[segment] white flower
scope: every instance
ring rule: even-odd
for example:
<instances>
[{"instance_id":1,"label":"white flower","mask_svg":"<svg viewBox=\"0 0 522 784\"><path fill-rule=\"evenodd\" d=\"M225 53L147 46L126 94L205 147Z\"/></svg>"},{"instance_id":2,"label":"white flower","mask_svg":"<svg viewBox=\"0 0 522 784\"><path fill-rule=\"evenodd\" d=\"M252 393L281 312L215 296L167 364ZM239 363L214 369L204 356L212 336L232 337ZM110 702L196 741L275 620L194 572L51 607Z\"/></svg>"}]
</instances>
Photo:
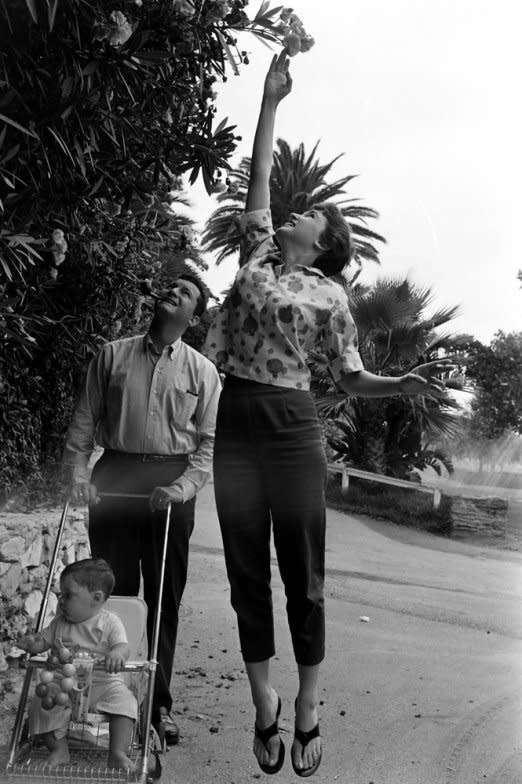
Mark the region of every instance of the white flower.
<instances>
[{"instance_id":1,"label":"white flower","mask_svg":"<svg viewBox=\"0 0 522 784\"><path fill-rule=\"evenodd\" d=\"M302 37L306 34L303 24L297 15L292 14L289 20L289 23L291 31Z\"/></svg>"},{"instance_id":2,"label":"white flower","mask_svg":"<svg viewBox=\"0 0 522 784\"><path fill-rule=\"evenodd\" d=\"M124 14L120 11L113 11L110 16L110 18L113 24L112 31L109 37L109 43L114 46L120 46L126 43L126 42L131 36L133 32L132 27Z\"/></svg>"},{"instance_id":3,"label":"white flower","mask_svg":"<svg viewBox=\"0 0 522 784\"><path fill-rule=\"evenodd\" d=\"M188 244L192 243L194 239L194 232L190 226L185 225L180 227L180 234Z\"/></svg>"},{"instance_id":4,"label":"white flower","mask_svg":"<svg viewBox=\"0 0 522 784\"><path fill-rule=\"evenodd\" d=\"M297 34L293 33L289 33L283 40L283 44L289 56L292 57L296 55L301 49L301 39Z\"/></svg>"},{"instance_id":5,"label":"white flower","mask_svg":"<svg viewBox=\"0 0 522 784\"><path fill-rule=\"evenodd\" d=\"M65 259L68 246L64 233L61 229L55 229L52 233L52 242L51 251L55 267L58 267Z\"/></svg>"},{"instance_id":6,"label":"white flower","mask_svg":"<svg viewBox=\"0 0 522 784\"><path fill-rule=\"evenodd\" d=\"M280 22L276 28L283 40L283 45L286 49L289 56L294 56L299 52L305 52L310 50L315 42L312 36L308 35L300 18L295 14L291 8L283 8L280 14Z\"/></svg>"},{"instance_id":7,"label":"white flower","mask_svg":"<svg viewBox=\"0 0 522 784\"><path fill-rule=\"evenodd\" d=\"M195 15L195 11L194 4L188 0L172 0L172 7L179 15L185 19L191 19Z\"/></svg>"},{"instance_id":8,"label":"white flower","mask_svg":"<svg viewBox=\"0 0 522 784\"><path fill-rule=\"evenodd\" d=\"M214 7L215 5L215 11L220 15L221 19L231 13L231 8L230 3L226 0L215 0Z\"/></svg>"},{"instance_id":9,"label":"white flower","mask_svg":"<svg viewBox=\"0 0 522 784\"><path fill-rule=\"evenodd\" d=\"M301 52L306 52L310 50L314 45L315 41L313 37L307 34L302 38L301 39Z\"/></svg>"}]
</instances>

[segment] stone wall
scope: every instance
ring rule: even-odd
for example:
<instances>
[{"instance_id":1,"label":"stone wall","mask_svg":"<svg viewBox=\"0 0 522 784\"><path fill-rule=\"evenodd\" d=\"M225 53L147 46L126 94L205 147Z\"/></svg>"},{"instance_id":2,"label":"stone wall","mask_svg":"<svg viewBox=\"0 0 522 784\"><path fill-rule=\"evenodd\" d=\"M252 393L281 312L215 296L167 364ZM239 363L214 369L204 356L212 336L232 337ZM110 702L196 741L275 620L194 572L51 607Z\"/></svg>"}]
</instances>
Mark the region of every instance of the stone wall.
<instances>
[{"instance_id":1,"label":"stone wall","mask_svg":"<svg viewBox=\"0 0 522 784\"><path fill-rule=\"evenodd\" d=\"M473 534L500 537L505 536L508 505L508 501L497 497L473 498L454 496L452 500L451 516L452 520L452 534L457 535Z\"/></svg>"},{"instance_id":2,"label":"stone wall","mask_svg":"<svg viewBox=\"0 0 522 784\"><path fill-rule=\"evenodd\" d=\"M35 624L42 600L61 515L61 510L37 510L31 514L7 513L0 514L0 671L7 670L7 661L17 637ZM69 562L90 556L84 510L69 510L56 571L56 577ZM48 608L50 618L56 607L56 596L51 592Z\"/></svg>"}]
</instances>

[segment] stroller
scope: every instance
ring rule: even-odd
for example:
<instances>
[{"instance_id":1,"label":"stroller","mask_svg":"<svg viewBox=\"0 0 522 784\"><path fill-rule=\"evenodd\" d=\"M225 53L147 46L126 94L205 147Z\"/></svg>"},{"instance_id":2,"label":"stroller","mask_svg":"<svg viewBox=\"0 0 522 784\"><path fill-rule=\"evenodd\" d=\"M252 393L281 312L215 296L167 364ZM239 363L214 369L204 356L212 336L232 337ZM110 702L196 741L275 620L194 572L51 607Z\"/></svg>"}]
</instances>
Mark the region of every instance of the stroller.
<instances>
[{"instance_id":1,"label":"stroller","mask_svg":"<svg viewBox=\"0 0 522 784\"><path fill-rule=\"evenodd\" d=\"M108 729L97 714L86 714L83 710L80 722L74 711L67 735L71 756L71 763L51 767L46 764L47 751L39 745L36 739L28 737L27 720L27 704L31 685L38 669L49 668L45 655L32 656L26 660L26 671L11 739L5 773L8 781L17 781L23 784L88 782L100 784L107 782L135 782L139 784L151 784L161 777L160 753L165 748L151 722L165 570L166 550L170 524L171 508L169 503L166 513L161 569L150 656L147 661L147 641L146 628L147 608L143 600L137 597L111 596L106 607L119 615L126 629L131 655L122 672L128 685L135 694L138 702L138 714L129 756L135 766L135 771L106 768ZM40 632L44 627L49 597L54 578L69 508L69 500L65 501L61 516L35 632ZM103 668L103 662L94 660L94 670ZM102 498L121 494L100 494Z\"/></svg>"}]
</instances>

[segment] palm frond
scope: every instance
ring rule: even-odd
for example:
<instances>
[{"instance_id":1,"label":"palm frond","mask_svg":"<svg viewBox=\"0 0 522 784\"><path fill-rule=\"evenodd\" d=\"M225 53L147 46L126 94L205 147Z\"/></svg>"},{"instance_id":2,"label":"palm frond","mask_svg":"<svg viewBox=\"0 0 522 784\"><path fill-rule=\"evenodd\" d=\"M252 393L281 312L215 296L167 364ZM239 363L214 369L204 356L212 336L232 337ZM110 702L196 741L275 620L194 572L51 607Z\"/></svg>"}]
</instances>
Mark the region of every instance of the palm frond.
<instances>
[{"instance_id":1,"label":"palm frond","mask_svg":"<svg viewBox=\"0 0 522 784\"><path fill-rule=\"evenodd\" d=\"M321 163L317 156L319 141L315 144L311 152L307 154L303 143L294 148L284 139L279 138L276 143L270 180L272 220L275 228L283 224L292 213L302 213L319 203L334 202L349 221L353 231L355 250L355 263L360 264L366 261L379 262L379 254L375 243L383 243L385 238L367 226L367 220L378 218L378 213L373 209L359 204L357 199L348 198L345 189L357 175L348 175L329 182L329 177L334 166L343 155L339 155L325 163ZM217 253L217 263L238 251L239 236L231 230L224 216L233 215L232 211L225 213L217 209L209 218L202 236L203 250ZM236 168L227 173L231 184L227 191L217 195L219 206L235 207L238 215L244 208L252 159L246 156Z\"/></svg>"}]
</instances>

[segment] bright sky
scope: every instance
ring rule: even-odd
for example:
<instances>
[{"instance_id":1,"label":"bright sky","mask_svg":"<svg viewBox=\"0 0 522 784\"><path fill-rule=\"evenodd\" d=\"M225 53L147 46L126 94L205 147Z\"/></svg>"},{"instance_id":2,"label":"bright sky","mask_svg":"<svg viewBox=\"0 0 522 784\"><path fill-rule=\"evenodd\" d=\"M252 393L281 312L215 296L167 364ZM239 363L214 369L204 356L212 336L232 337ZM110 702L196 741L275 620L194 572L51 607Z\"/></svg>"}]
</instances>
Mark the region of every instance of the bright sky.
<instances>
[{"instance_id":1,"label":"bright sky","mask_svg":"<svg viewBox=\"0 0 522 784\"><path fill-rule=\"evenodd\" d=\"M335 0L294 0L293 8L317 43L310 52L292 57L293 92L280 104L275 131L294 147L303 141L308 151L320 138L319 157L325 162L344 152L334 171L335 177L357 173L348 193L381 214L373 227L389 241L381 252L381 268L368 264L361 280L369 283L379 275L396 276L408 274L415 283L433 288L435 306L461 305L462 316L453 322L454 331L471 333L488 343L497 329L522 331L522 291L515 275L522 266L520 247L520 212L522 208L522 104L520 97L522 4L511 0L439 0L427 4L408 0L367 0L363 4ZM251 52L251 62L219 89L218 120L227 115L243 138L233 163L250 154L264 77L272 52L245 35L239 44ZM205 276L216 295L229 285L238 266L231 257ZM198 221L203 222L217 206L215 198L207 197L201 184L189 191ZM252 0L247 10L252 17L261 1Z\"/></svg>"}]
</instances>

